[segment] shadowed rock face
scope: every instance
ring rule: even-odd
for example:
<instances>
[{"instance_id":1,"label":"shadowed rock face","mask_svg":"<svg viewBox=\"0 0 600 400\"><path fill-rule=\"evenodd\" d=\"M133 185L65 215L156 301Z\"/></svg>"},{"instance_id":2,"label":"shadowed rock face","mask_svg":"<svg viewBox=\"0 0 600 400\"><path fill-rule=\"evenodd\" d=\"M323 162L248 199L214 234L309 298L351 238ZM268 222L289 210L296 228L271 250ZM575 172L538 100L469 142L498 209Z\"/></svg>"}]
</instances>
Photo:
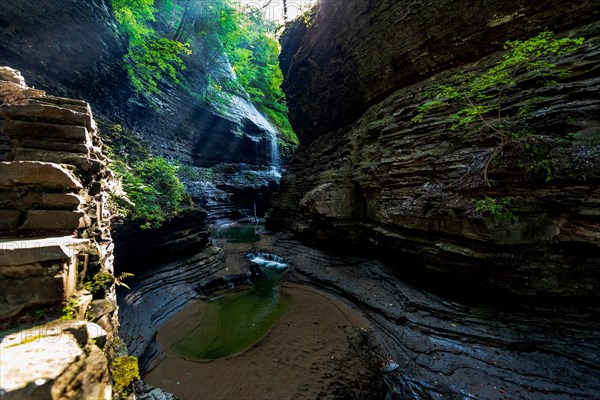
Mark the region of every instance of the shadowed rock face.
<instances>
[{"instance_id":1,"label":"shadowed rock face","mask_svg":"<svg viewBox=\"0 0 600 400\"><path fill-rule=\"evenodd\" d=\"M129 81L123 65L123 57L127 51L126 38L118 36L116 22L112 14L110 0L75 1L61 0L41 0L36 1L4 2L0 3L0 65L7 65L20 70L30 85L42 87L52 95L85 99L93 106L96 115L113 123L118 123L138 133L156 153L167 155L200 166L210 166L223 162L242 162L254 165L270 165L270 143L272 128L247 100L239 98L228 109L210 109L185 91L181 85L164 84L162 94L152 96L152 101L136 94ZM200 60L189 58L190 67L183 78L184 83L190 87L202 87L207 79L196 65ZM227 69L216 73L228 74Z\"/></svg>"},{"instance_id":2,"label":"shadowed rock face","mask_svg":"<svg viewBox=\"0 0 600 400\"><path fill-rule=\"evenodd\" d=\"M365 5L323 1L315 21L301 40L293 36L304 28L292 29L286 43L300 46L284 49L283 60L288 60L286 87L292 112L302 143L273 202L270 225L295 231L309 243L374 252L392 261L397 271L406 274L419 274L426 280L437 280L457 288L512 295L573 297L600 295L599 206L599 84L596 71L599 62L598 23L582 24L598 17L590 2L581 2L576 9L563 3L540 7L520 2L497 4L485 2L469 11L437 4L376 1ZM449 83L457 73L477 73L499 60L496 52L500 42L510 38L535 36L541 26L556 30L581 25L567 34L586 37L586 45L559 62L566 74L554 86L538 85L527 74L514 76L521 89L507 93L502 102L502 119L511 126L527 125L531 137L501 145L496 133L482 121L454 131L444 108L431 111L420 123L412 120L436 84ZM486 196L509 200L517 222L496 223L475 210L475 203ZM517 115L522 106L533 97L543 98L533 112ZM538 166L553 162L554 177ZM289 53L297 50L291 62ZM461 68L447 69L461 63Z\"/></svg>"},{"instance_id":3,"label":"shadowed rock face","mask_svg":"<svg viewBox=\"0 0 600 400\"><path fill-rule=\"evenodd\" d=\"M586 0L575 3L558 0L531 2L520 0L496 1L486 0L473 3L458 3L448 0L393 1L389 0L361 1L321 0L316 18L307 31L302 23L291 29L283 40L282 71L287 78L284 85L293 126L303 143L357 120L367 107L378 102L397 89L422 80L446 69L474 61L501 49L506 40L530 37L544 28L558 32L595 21L600 17L596 1Z\"/></svg>"}]
</instances>

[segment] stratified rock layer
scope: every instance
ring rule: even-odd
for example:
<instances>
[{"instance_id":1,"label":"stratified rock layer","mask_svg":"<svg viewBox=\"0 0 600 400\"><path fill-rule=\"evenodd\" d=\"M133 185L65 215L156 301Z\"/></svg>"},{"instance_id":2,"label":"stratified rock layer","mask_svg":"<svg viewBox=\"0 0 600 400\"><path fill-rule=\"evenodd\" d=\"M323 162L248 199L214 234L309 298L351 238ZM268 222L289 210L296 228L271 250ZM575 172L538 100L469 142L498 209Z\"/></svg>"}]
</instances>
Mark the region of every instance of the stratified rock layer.
<instances>
[{"instance_id":1,"label":"stratified rock layer","mask_svg":"<svg viewBox=\"0 0 600 400\"><path fill-rule=\"evenodd\" d=\"M144 372L154 359L161 353L155 338L158 327L170 319L192 299L198 297L195 287L198 282L219 270L224 268L222 260L224 255L221 249L210 247L204 251L189 257L181 257L168 263L153 267L148 267L144 273L140 271L131 286L131 290L123 293L119 297L119 304L122 321L120 332L121 336L125 338L128 348L131 354L140 358L140 370Z\"/></svg>"},{"instance_id":2,"label":"stratified rock layer","mask_svg":"<svg viewBox=\"0 0 600 400\"><path fill-rule=\"evenodd\" d=\"M345 299L362 311L374 326L383 345L378 351L382 357L391 357L400 367L384 375L390 390L388 399L475 399L580 400L596 398L600 388L600 364L598 358L600 346L600 311L596 304L541 306L521 303L509 304L497 297L492 305L488 300L476 297L465 289L459 297L448 297L446 293L420 288L399 278L391 267L373 259L341 255L306 247L290 235L278 234L266 250L283 256L291 267L286 279L312 285Z\"/></svg>"},{"instance_id":3,"label":"stratified rock layer","mask_svg":"<svg viewBox=\"0 0 600 400\"><path fill-rule=\"evenodd\" d=\"M476 74L495 64L499 54L481 57L498 49L499 40L536 35L540 25L559 31L598 18L592 2L580 2L576 8L562 3L549 7L517 2L499 5L486 2L476 11L426 2L412 3L380 1L364 5L323 1L315 21L299 41L292 28L288 42L299 46L293 58L284 47L284 58L289 64L286 86L293 115L302 143L283 181L269 220L272 226L291 229L313 244L374 251L390 259L398 271L407 274L423 273L423 278L463 288L527 296L552 296L571 297L600 295L600 185L600 119L600 82L595 72L600 62L597 22L563 33L587 38L583 47L557 62L564 74L555 85L540 85L525 72L513 75L520 89L504 94L500 119L492 114L466 128L453 129L444 107L430 111L418 122L418 110L438 84L449 84L459 74ZM486 197L509 202L514 219L499 222L476 210L476 203ZM500 123L513 127L527 126L526 138L509 139L502 143L490 125ZM538 99L533 112L519 112L534 98ZM459 63L462 67L440 72Z\"/></svg>"},{"instance_id":4,"label":"stratified rock layer","mask_svg":"<svg viewBox=\"0 0 600 400\"><path fill-rule=\"evenodd\" d=\"M380 0L367 2L359 0L340 1L334 0L320 0L318 13L308 29L301 23L292 28L283 40L282 69L287 78L284 84L293 126L304 143L320 135L353 122L371 105L375 104L399 88L421 81L438 72L474 61L501 49L504 41L530 37L544 28L558 32L596 21L600 14L597 1L587 0L572 3L556 0L537 2L510 0L499 3L491 0L459 4L450 0L434 0L402 1Z\"/></svg>"}]
</instances>

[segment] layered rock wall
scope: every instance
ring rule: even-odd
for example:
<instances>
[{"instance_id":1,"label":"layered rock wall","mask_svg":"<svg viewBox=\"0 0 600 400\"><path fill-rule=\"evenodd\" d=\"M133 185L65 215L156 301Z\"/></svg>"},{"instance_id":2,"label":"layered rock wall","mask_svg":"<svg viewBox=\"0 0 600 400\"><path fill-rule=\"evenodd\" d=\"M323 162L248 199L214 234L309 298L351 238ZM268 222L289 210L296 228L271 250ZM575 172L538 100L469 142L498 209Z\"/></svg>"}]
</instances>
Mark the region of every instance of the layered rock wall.
<instances>
[{"instance_id":1,"label":"layered rock wall","mask_svg":"<svg viewBox=\"0 0 600 400\"><path fill-rule=\"evenodd\" d=\"M504 41L529 37L545 28L558 32L596 21L599 16L597 1L582 1L575 4L557 0L538 2L512 0L499 3L491 0L461 4L448 0L395 1L381 0L367 2L359 0L342 1L334 0L323 0L318 3L319 9L308 30L302 21L289 29L288 36L283 38L282 71L287 78L284 84L292 123L302 142L306 143L322 134L356 121L368 107L379 102L399 88L421 81L439 72L474 61L501 49Z\"/></svg>"},{"instance_id":2,"label":"layered rock wall","mask_svg":"<svg viewBox=\"0 0 600 400\"><path fill-rule=\"evenodd\" d=\"M37 327L2 333L0 393L3 398L81 398L110 399L112 395L111 379L108 368L109 360L118 355L114 348L118 326L113 271L113 246L110 231L110 213L107 206L108 194L116 184L107 163L89 105L83 101L47 96L41 91L28 88L19 72L3 66L0 70L1 109L3 117L2 132L10 141L9 151L0 165L0 312L0 322L3 329L18 327L21 322ZM60 321L53 319L62 314Z\"/></svg>"},{"instance_id":3,"label":"layered rock wall","mask_svg":"<svg viewBox=\"0 0 600 400\"><path fill-rule=\"evenodd\" d=\"M389 260L399 272L422 275L425 279L456 287L532 296L577 296L600 295L599 218L599 85L597 74L599 55L597 12L594 2L543 4L519 2L501 3L485 2L472 9L442 2L323 2L311 27L291 29L282 57L289 63L285 85L294 121L302 143L282 183L270 220L273 227L290 228L313 244L372 251ZM507 93L501 104L501 118L492 115L465 128L452 129L452 122L444 108L431 111L420 122L418 109L441 84L451 84L460 76L476 75L497 63L500 46L507 39L532 37L544 28L587 39L584 45L558 62L565 74L553 85L541 84L524 70L514 76L520 89ZM509 221L497 221L475 208L485 197L508 202L513 218ZM490 125L504 123L516 132L527 126L525 136L502 141ZM519 113L533 98L538 99L533 111Z\"/></svg>"}]
</instances>

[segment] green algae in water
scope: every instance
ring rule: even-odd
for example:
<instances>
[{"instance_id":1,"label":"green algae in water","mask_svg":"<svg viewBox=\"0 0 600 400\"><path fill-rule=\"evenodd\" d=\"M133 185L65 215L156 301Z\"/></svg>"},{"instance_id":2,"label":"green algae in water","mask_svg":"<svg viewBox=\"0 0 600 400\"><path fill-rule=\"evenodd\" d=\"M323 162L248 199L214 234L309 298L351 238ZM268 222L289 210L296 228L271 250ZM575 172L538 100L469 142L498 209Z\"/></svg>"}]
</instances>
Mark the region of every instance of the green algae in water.
<instances>
[{"instance_id":1,"label":"green algae in water","mask_svg":"<svg viewBox=\"0 0 600 400\"><path fill-rule=\"evenodd\" d=\"M195 361L206 361L225 357L236 354L248 348L261 339L278 319L288 311L292 303L291 297L278 291L278 284L282 271L264 270L263 275L251 289L241 289L230 292L222 297L205 304L205 312L195 321L188 321L180 326L181 335L173 335L178 338L168 344L171 351L185 359Z\"/></svg>"},{"instance_id":2,"label":"green algae in water","mask_svg":"<svg viewBox=\"0 0 600 400\"><path fill-rule=\"evenodd\" d=\"M215 239L224 239L229 242L240 243L251 243L259 241L260 237L257 233L255 225L234 225L232 226L219 226L211 228L211 237Z\"/></svg>"}]
</instances>

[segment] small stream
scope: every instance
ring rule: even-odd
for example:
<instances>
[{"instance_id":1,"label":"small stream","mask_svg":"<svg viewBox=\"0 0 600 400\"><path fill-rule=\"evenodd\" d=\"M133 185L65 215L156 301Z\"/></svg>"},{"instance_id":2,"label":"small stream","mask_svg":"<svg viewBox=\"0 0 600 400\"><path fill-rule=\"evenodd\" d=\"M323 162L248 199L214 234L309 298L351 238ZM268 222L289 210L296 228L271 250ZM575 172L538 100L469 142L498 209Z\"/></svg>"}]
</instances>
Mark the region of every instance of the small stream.
<instances>
[{"instance_id":1,"label":"small stream","mask_svg":"<svg viewBox=\"0 0 600 400\"><path fill-rule=\"evenodd\" d=\"M200 296L190 300L176 312L165 318L156 331L144 370L143 381L172 393L182 400L313 398L336 392L336 398L382 398L383 394L372 397L373 390L379 393L382 383L375 373L375 362L365 341L371 331L368 321L335 297L308 286L296 284L281 280L288 270L287 261L273 254L278 250L271 246L271 235L261 231L261 225L231 225L212 228L213 245L223 248L225 256L219 269L207 277L189 284ZM167 296L162 301L166 304L170 290L161 290Z\"/></svg>"},{"instance_id":2,"label":"small stream","mask_svg":"<svg viewBox=\"0 0 600 400\"><path fill-rule=\"evenodd\" d=\"M258 233L258 229L257 225L249 224L231 225L215 226L211 228L211 239L221 239L231 243L253 243L259 241L260 237Z\"/></svg>"},{"instance_id":3,"label":"small stream","mask_svg":"<svg viewBox=\"0 0 600 400\"><path fill-rule=\"evenodd\" d=\"M280 278L288 267L281 258L268 254L248 254L249 261L260 267L261 273L252 287L234 289L221 296L198 305L200 311L195 318L190 318L178 325L176 330L172 330L168 340L165 344L171 352L187 360L194 361L205 361L222 358L236 354L250 347L258 341L267 333L274 323L288 311L292 302L292 297L279 291ZM236 229L223 235L238 239L251 237L246 230Z\"/></svg>"}]
</instances>

